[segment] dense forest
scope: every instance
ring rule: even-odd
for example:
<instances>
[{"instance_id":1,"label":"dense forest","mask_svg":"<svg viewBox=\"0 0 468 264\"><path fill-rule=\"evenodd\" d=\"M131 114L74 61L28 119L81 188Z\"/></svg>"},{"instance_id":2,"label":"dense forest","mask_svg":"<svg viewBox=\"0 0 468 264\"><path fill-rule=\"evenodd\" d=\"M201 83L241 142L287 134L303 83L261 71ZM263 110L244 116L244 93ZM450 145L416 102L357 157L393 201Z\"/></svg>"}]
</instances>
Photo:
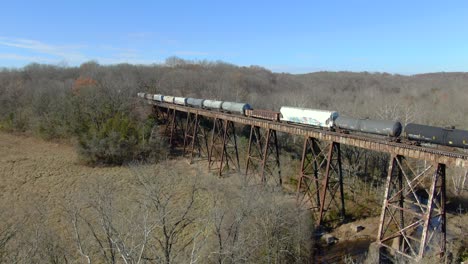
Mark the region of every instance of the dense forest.
<instances>
[{"instance_id":1,"label":"dense forest","mask_svg":"<svg viewBox=\"0 0 468 264\"><path fill-rule=\"evenodd\" d=\"M25 261L29 255L34 263L41 263L47 258L53 263L76 262L71 259L78 259L90 263L197 263L302 263L311 258L313 227L307 214L301 209L290 205L291 198L281 192L244 185L236 179L221 183L214 183L203 177L184 178L183 171L168 170L168 149L163 138L155 142L149 139L156 122L150 108L137 98L137 92L159 93L180 96L246 102L257 108L278 110L282 105L306 107L339 111L343 115L400 121L404 124L411 122L468 129L468 92L468 73L433 73L408 76L388 73L320 72L297 75L273 72L259 66L241 67L223 62L190 61L171 56L162 65L136 65L124 64L104 66L92 61L76 67L32 64L20 69L0 69L0 130L15 134L30 135L50 141L71 143L75 148L81 161L87 165L124 165L132 171L132 182L124 187L101 182L72 193L62 205L61 231L36 232L48 229L33 220L36 215L28 213L28 220L12 223L4 213L4 224L0 226L0 262ZM355 202L353 218L378 215L388 159L385 155L343 147L344 170L348 180L347 198ZM466 172L459 170L449 170L448 188L452 199L465 194ZM282 141L282 147L291 144L281 157L290 168L284 168L284 174L294 175L299 160L291 153L302 144L290 138ZM14 215L19 213L6 205L0 204L0 208ZM150 171L147 165L158 163L158 172ZM34 243L25 242L35 233L39 236ZM360 202L373 205L359 206ZM196 175L206 173L198 170Z\"/></svg>"}]
</instances>

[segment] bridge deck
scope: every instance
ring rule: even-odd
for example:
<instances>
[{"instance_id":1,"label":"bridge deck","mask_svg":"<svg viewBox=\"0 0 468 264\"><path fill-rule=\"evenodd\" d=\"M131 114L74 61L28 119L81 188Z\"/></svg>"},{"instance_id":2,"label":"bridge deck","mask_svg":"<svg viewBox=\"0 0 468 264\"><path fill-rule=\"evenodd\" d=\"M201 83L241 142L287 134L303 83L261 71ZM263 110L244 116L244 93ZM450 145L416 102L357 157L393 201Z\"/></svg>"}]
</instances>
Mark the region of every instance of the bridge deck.
<instances>
[{"instance_id":1,"label":"bridge deck","mask_svg":"<svg viewBox=\"0 0 468 264\"><path fill-rule=\"evenodd\" d=\"M152 104L164 108L174 109L183 112L188 112L211 118L218 118L246 125L254 125L266 129L270 129L290 134L311 137L320 140L332 141L344 144L370 150L394 154L417 159L430 161L458 167L468 168L468 154L453 151L441 150L428 147L410 145L397 142L392 142L387 139L361 135L351 134L346 134L282 122L277 122L248 117L236 114L231 114L223 112L208 110L158 102L147 100Z\"/></svg>"}]
</instances>

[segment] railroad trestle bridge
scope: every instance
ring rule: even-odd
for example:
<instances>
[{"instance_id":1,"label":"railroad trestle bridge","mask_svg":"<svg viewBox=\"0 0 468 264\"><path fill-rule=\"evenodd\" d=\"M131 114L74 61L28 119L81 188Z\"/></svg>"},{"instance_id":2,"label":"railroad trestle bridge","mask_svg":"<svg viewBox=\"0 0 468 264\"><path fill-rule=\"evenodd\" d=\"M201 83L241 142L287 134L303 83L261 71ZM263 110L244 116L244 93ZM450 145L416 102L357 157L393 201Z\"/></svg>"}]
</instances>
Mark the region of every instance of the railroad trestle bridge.
<instances>
[{"instance_id":1,"label":"railroad trestle bridge","mask_svg":"<svg viewBox=\"0 0 468 264\"><path fill-rule=\"evenodd\" d=\"M446 166L452 166L468 168L468 154L413 145L391 141L387 139L362 135L340 133L301 125L266 120L228 113L147 100L153 107L154 114L166 122L165 130L171 146L178 144L183 146L184 154L188 154L191 164L195 154L207 156L210 171L215 169L219 176L231 169L250 175L255 174L262 183L273 182L278 185L282 184L277 132L304 137L300 168L297 178L297 203L307 204L314 213L317 225L323 225L332 208L338 211L341 219L345 217L345 207L341 153L340 146L345 145L390 154L389 162L378 232L376 242L379 247L393 253L400 254L414 260L419 260L428 253L442 256L446 249ZM250 127L250 131L245 170L240 169L236 132L236 124ZM421 199L418 193L423 186L426 199ZM202 123L208 119L212 127L208 129ZM424 168L420 167L421 161L416 166L412 160L424 161Z\"/></svg>"}]
</instances>

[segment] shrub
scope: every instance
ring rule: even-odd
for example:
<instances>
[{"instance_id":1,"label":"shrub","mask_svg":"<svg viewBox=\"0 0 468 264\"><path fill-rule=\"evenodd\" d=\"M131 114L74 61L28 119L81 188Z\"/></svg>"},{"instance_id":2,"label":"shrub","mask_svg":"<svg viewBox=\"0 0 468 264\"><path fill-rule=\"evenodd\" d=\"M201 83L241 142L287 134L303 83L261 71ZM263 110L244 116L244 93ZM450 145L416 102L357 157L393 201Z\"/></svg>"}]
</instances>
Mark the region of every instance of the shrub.
<instances>
[{"instance_id":1,"label":"shrub","mask_svg":"<svg viewBox=\"0 0 468 264\"><path fill-rule=\"evenodd\" d=\"M12 131L19 132L24 132L28 130L29 128L29 115L27 110L23 110L15 113L10 113L2 120L0 120L0 129L5 131L14 132Z\"/></svg>"},{"instance_id":2,"label":"shrub","mask_svg":"<svg viewBox=\"0 0 468 264\"><path fill-rule=\"evenodd\" d=\"M114 164L118 165L138 159L141 160L156 159L160 157L160 152L163 147L157 148L152 147L160 141L150 144L148 140L151 130L149 126L151 123L151 119L146 120L146 122L139 123L138 120L133 119L124 114L120 113L105 121L103 125L98 127L93 127L79 136L78 145L78 151L82 160L89 164L95 165L104 164Z\"/></svg>"}]
</instances>

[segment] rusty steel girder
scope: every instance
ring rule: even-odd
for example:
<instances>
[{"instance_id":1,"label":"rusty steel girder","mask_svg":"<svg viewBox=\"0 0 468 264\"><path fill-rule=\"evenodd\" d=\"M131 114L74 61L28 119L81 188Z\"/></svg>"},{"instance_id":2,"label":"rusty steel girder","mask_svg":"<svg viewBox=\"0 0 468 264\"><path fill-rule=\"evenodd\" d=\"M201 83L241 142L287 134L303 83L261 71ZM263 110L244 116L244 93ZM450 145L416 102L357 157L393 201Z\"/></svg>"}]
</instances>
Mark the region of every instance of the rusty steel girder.
<instances>
[{"instance_id":1,"label":"rusty steel girder","mask_svg":"<svg viewBox=\"0 0 468 264\"><path fill-rule=\"evenodd\" d=\"M256 126L251 126L249 139L245 174L247 178L252 174L258 174L261 184L268 184L268 182L273 182L276 186L281 186L282 182L280 165L278 143L276 130L267 129L262 132L260 128ZM251 173L249 175L249 168Z\"/></svg>"},{"instance_id":2,"label":"rusty steel girder","mask_svg":"<svg viewBox=\"0 0 468 264\"><path fill-rule=\"evenodd\" d=\"M445 203L446 198L445 181L445 165L438 163L429 163L418 161L409 162L404 156L392 155L390 161L379 227L377 242L381 249L382 254L401 255L418 262L427 253L441 256L445 253L446 233L446 226Z\"/></svg>"},{"instance_id":3,"label":"rusty steel girder","mask_svg":"<svg viewBox=\"0 0 468 264\"><path fill-rule=\"evenodd\" d=\"M212 137L211 135L210 149L208 158L209 168L211 170L217 169L220 177L222 176L224 170L234 169L238 172L240 171L240 167L236 136L234 123L230 121L221 119L216 117L213 122ZM217 162L219 164L218 168L214 167Z\"/></svg>"},{"instance_id":4,"label":"rusty steel girder","mask_svg":"<svg viewBox=\"0 0 468 264\"><path fill-rule=\"evenodd\" d=\"M183 138L185 134L183 125L182 120L182 115L184 115L187 113L178 111L175 109L168 109L166 113L167 121L166 129L165 130L165 134L169 139L169 144L171 148L174 148L176 144L183 143Z\"/></svg>"},{"instance_id":5,"label":"rusty steel girder","mask_svg":"<svg viewBox=\"0 0 468 264\"><path fill-rule=\"evenodd\" d=\"M314 213L317 226L320 226L327 222L339 220L344 222L345 216L345 209L343 183L343 177L341 163L341 157L340 144L335 142L319 142L318 139L306 137L304 141L300 172L297 184L297 200L299 205L306 204ZM332 219L335 215L339 215L339 219ZM332 211L336 212L333 215Z\"/></svg>"},{"instance_id":6,"label":"rusty steel girder","mask_svg":"<svg viewBox=\"0 0 468 264\"><path fill-rule=\"evenodd\" d=\"M201 125L201 121L203 117L200 116L196 113L187 113L187 117L186 121L184 141L183 146L183 153L185 154L189 153L189 163L192 164L195 153L199 158L204 157L208 158L208 150L209 152L208 143L207 132L205 128Z\"/></svg>"},{"instance_id":7,"label":"rusty steel girder","mask_svg":"<svg viewBox=\"0 0 468 264\"><path fill-rule=\"evenodd\" d=\"M156 105L154 105L153 108L153 113L156 119L157 120L158 120L162 123L168 123L168 117L167 113L169 112L169 109L162 108Z\"/></svg>"}]
</instances>

